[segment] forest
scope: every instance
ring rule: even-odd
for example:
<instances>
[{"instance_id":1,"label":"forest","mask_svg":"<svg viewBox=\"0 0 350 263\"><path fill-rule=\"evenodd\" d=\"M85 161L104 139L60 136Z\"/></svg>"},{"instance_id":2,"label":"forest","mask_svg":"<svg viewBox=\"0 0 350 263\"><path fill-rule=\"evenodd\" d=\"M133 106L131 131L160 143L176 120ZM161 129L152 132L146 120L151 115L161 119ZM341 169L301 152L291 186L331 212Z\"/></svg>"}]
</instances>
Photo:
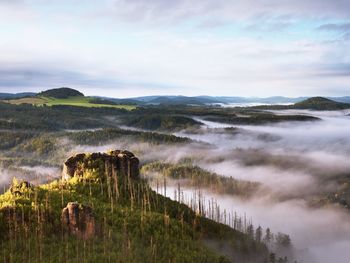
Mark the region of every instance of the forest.
<instances>
[{"instance_id":1,"label":"forest","mask_svg":"<svg viewBox=\"0 0 350 263\"><path fill-rule=\"evenodd\" d=\"M284 217L289 208L310 217L308 213L321 213L330 218L330 209L337 209L331 216L347 217L350 192L347 165L341 163L337 170L330 166L318 168L321 156L316 144L303 141L302 130L320 131L329 117L304 111L275 110L252 107L225 107L209 105L159 105L139 106L132 110L104 107L83 107L64 105L42 106L26 104L17 105L1 102L0 157L1 188L0 205L1 209L2 257L3 262L17 262L25 258L35 261L38 257L41 262L52 262L54 258L64 262L94 262L98 260L106 262L141 262L219 262L304 262L313 256L302 249L310 245L302 241L302 235L295 230L293 223L285 225L275 219ZM83 169L83 176L65 181L61 179L62 165L69 157L81 153L105 152L117 149L125 149L133 152L140 159L140 178L130 180L119 175L115 177L107 166L88 161L95 168ZM79 204L80 210L91 209L96 227L96 236L86 239L67 232L61 220L62 210L75 203ZM260 217L265 213L256 214L262 209L271 210L273 219ZM334 138L324 138L324 144L333 143ZM277 207L291 207L282 211ZM294 200L303 200L301 206ZM303 157L297 157L303 151Z\"/></svg>"}]
</instances>

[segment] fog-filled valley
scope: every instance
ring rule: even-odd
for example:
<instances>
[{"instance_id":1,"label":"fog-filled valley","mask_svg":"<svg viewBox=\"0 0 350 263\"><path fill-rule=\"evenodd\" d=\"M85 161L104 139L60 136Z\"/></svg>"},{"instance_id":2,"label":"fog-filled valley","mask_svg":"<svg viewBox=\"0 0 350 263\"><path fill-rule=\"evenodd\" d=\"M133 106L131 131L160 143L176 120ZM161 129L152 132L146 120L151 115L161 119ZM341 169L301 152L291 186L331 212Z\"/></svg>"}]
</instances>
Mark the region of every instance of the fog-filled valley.
<instances>
[{"instance_id":1,"label":"fog-filled valley","mask_svg":"<svg viewBox=\"0 0 350 263\"><path fill-rule=\"evenodd\" d=\"M235 126L239 131L234 135L223 133L218 134L217 130L233 126L206 122L206 134L185 134L191 138L208 142L214 144L218 149L213 150L212 155L221 161L210 162L210 157L197 162L199 166L225 176L231 176L238 179L253 181L261 183L261 188L250 200L244 200L234 197L214 195L222 207L236 210L241 214L245 213L252 218L256 225L270 226L274 231L282 231L291 235L297 257L300 262L347 262L350 255L348 250L350 234L349 213L342 208L328 205L323 203L326 194L337 192L339 182L350 177L349 148L350 136L349 131L350 119L347 111L325 112L300 111L296 113L307 114L319 117L321 121L307 123L284 123L276 125L252 126ZM281 115L287 112L276 112Z\"/></svg>"},{"instance_id":2,"label":"fog-filled valley","mask_svg":"<svg viewBox=\"0 0 350 263\"><path fill-rule=\"evenodd\" d=\"M65 0L0 0L0 263L53 263L337 263L350 263L350 0L203 0L105 0L101 1Z\"/></svg>"},{"instance_id":3,"label":"fog-filled valley","mask_svg":"<svg viewBox=\"0 0 350 263\"><path fill-rule=\"evenodd\" d=\"M270 229L274 240L265 242L269 249L282 259L286 256L290 262L348 262L350 241L350 134L350 110L319 111L302 109L259 109L240 107L236 108L213 106L152 106L129 111L121 109L59 107L11 106L2 103L3 112L0 135L0 176L1 193L6 192L13 179L24 180L36 185L61 178L62 165L67 158L78 153L104 152L115 149L126 149L133 152L140 160L141 177L148 181L154 191L186 204L201 215L228 225L258 239L266 238L265 230ZM28 112L33 111L27 118L15 111ZM54 114L55 118L39 119ZM257 237L258 231L262 231L261 237Z\"/></svg>"}]
</instances>

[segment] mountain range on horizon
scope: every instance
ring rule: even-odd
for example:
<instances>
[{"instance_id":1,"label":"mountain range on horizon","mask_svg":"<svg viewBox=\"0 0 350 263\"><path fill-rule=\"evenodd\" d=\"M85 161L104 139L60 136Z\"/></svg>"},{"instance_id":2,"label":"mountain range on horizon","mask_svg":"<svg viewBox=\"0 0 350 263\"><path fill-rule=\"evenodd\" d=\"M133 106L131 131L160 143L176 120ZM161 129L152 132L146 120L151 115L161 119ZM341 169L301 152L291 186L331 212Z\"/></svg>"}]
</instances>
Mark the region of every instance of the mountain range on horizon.
<instances>
[{"instance_id":1,"label":"mountain range on horizon","mask_svg":"<svg viewBox=\"0 0 350 263\"><path fill-rule=\"evenodd\" d=\"M306 96L300 97L295 97L275 96L260 98L262 97L254 97L232 96L209 96L205 95L197 96L166 95L151 95L149 96L145 96L126 98L116 98L104 96L90 96L96 98L100 98L118 103L128 104L145 105L173 104L171 105L189 104L201 105L208 104L221 104L225 105L246 103L279 104L297 103L310 98ZM37 95L40 93L26 92L21 93L0 93L0 99L17 99L27 97L32 97ZM341 97L324 97L338 102L346 103L350 103L350 96L343 96Z\"/></svg>"}]
</instances>

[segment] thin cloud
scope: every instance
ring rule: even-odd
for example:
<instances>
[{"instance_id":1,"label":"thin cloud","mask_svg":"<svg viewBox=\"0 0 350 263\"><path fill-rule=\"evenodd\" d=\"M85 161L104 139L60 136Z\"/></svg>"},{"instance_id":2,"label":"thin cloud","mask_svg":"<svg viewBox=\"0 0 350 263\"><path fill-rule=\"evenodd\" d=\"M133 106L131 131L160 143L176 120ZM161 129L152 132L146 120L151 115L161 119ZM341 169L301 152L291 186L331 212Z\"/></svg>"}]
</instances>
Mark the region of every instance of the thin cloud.
<instances>
[{"instance_id":1,"label":"thin cloud","mask_svg":"<svg viewBox=\"0 0 350 263\"><path fill-rule=\"evenodd\" d=\"M186 0L180 0L166 1L160 0L140 1L142 0L126 1L120 0L114 2L115 11L114 15L120 15L125 18L132 18L137 17L142 20L168 20L174 21L186 18L202 16L214 16L235 19L246 18L250 18L268 14L275 15L286 15L310 17L316 18L335 17L339 17L346 18L350 17L350 2L345 0L328 0L322 1L314 0L306 1L302 0L290 1L271 0L267 1L241 0L237 1L211 0L196 1Z\"/></svg>"},{"instance_id":2,"label":"thin cloud","mask_svg":"<svg viewBox=\"0 0 350 263\"><path fill-rule=\"evenodd\" d=\"M0 88L13 87L55 86L59 85L95 88L95 94L107 87L115 87L114 96L120 96L118 89L123 88L147 93L195 95L202 94L214 95L267 96L279 94L288 96L317 95L328 87L328 94L334 92L334 87L342 91L341 96L348 88L348 82L342 77L347 75L349 32L339 32L338 40L334 41L334 30L346 30L347 24L336 24L335 21L350 21L350 2L342 0L279 1L275 0L264 1L242 0L235 1L213 0L194 1L186 0L167 1L163 0L132 0L74 1L74 5L69 0L25 0L12 2L0 0L0 22L7 27L0 35L2 40L0 44L1 60ZM325 24L315 31L315 24L320 24L321 20ZM4 70L6 65L11 65L11 72ZM323 67L329 64L339 67Z\"/></svg>"},{"instance_id":3,"label":"thin cloud","mask_svg":"<svg viewBox=\"0 0 350 263\"><path fill-rule=\"evenodd\" d=\"M317 29L320 30L331 31L342 32L346 32L350 31L350 23L334 24L330 23L328 24L324 24L318 27Z\"/></svg>"}]
</instances>

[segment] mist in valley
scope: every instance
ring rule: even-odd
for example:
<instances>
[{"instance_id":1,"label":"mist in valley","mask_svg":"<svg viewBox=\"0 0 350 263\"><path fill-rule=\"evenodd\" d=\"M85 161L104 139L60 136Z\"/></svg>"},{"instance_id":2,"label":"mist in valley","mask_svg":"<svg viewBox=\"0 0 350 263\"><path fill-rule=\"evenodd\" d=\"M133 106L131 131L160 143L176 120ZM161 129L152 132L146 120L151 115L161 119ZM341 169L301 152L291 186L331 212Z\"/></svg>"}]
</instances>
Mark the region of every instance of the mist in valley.
<instances>
[{"instance_id":1,"label":"mist in valley","mask_svg":"<svg viewBox=\"0 0 350 263\"><path fill-rule=\"evenodd\" d=\"M255 226L269 227L275 232L281 231L290 234L298 262L348 262L350 242L350 220L349 213L342 208L328 207L310 207L311 198L319 193L332 192L336 187L335 178L350 175L350 119L347 111L327 112L299 111L291 111L294 114L307 114L319 117L321 121L309 122L287 122L278 124L253 126L245 125L225 125L205 121L204 133L191 134L187 133L180 134L215 145L214 149L203 159L196 161L199 166L224 176L230 176L239 179L261 182L262 186L253 198L245 200L236 197L205 193L204 196L215 198L221 207L229 211L233 210L251 217ZM279 114L290 114L290 111L275 112ZM236 127L235 131L230 133L229 127Z\"/></svg>"},{"instance_id":2,"label":"mist in valley","mask_svg":"<svg viewBox=\"0 0 350 263\"><path fill-rule=\"evenodd\" d=\"M337 179L350 175L350 119L347 111L329 112L293 111L293 114L307 114L319 117L322 120L310 122L286 122L270 125L233 125L211 122L199 119L204 125L199 129L176 132L175 135L191 138L194 142L177 145L158 145L121 138L104 143L98 146L88 145L78 145L65 141L64 155L68 157L78 152L102 152L112 149L127 149L135 153L141 161L141 165L156 161L160 161L177 164L189 159L195 165L221 176L260 183L259 189L250 198L228 195L221 195L206 189L196 189L186 186L186 180L180 184L184 203L190 202L199 190L208 204L208 200L215 200L221 211L225 210L249 218L255 227L262 226L264 230L269 227L275 233L282 232L290 235L293 247L294 259L300 262L314 263L339 262L347 262L350 257L350 213L343 208L332 206L313 206L313 199L320 195L334 191L337 187ZM13 176L31 174L30 181L34 183L45 182L60 177L61 171L60 167L24 166L18 172L3 170L0 183L2 189L9 184ZM168 181L166 195L176 199L177 181ZM165 195L164 190L153 182L152 187ZM289 111L273 112L279 114L291 113Z\"/></svg>"},{"instance_id":3,"label":"mist in valley","mask_svg":"<svg viewBox=\"0 0 350 263\"><path fill-rule=\"evenodd\" d=\"M350 241L350 215L344 208L331 206L312 206L313 197L334 191L337 187L336 178L350 175L350 133L350 118L347 111L327 112L299 111L291 111L295 114L307 114L319 117L322 120L310 122L286 122L270 125L231 125L206 121L198 118L204 124L200 130L178 132L174 134L194 139L195 143L177 146L161 145L156 146L145 143L139 143L127 141L116 141L107 145L96 147L77 146L72 152L86 151L101 151L114 148L127 148L135 152L140 158L143 163L161 160L165 162L177 163L187 158L191 159L195 165L223 176L261 183L259 189L252 198L246 199L235 196L217 194L204 189L195 189L180 185L184 200L191 201L196 191L200 190L206 200L215 199L222 210L234 212L252 219L254 226L261 225L265 230L268 226L274 233L283 232L291 236L296 261L301 262L348 262ZM175 198L177 181L169 181L167 193L169 197ZM289 111L273 112L280 114L291 113Z\"/></svg>"}]
</instances>

